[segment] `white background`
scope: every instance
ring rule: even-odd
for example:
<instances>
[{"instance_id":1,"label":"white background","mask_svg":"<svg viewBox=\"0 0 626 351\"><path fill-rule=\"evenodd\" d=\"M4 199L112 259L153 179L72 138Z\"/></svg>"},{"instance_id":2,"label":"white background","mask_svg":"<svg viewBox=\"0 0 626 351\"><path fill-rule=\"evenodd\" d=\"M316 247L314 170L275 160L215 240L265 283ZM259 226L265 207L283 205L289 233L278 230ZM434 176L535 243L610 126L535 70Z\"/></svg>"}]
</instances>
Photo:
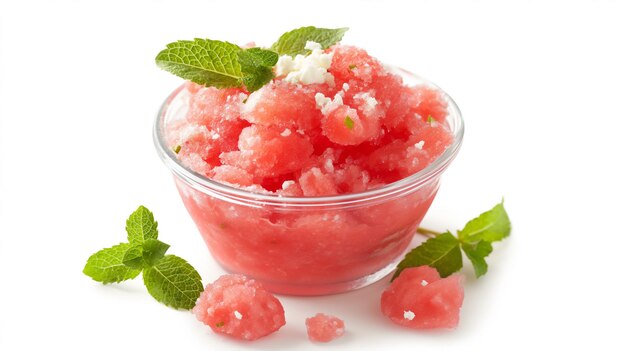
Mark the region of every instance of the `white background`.
<instances>
[{"instance_id":1,"label":"white background","mask_svg":"<svg viewBox=\"0 0 626 351\"><path fill-rule=\"evenodd\" d=\"M624 144L626 109L626 3L618 1L416 1L317 1L313 6L295 2L245 1L0 1L0 350L67 349L111 350L115 349L250 350L366 350L370 349L419 350L566 348L624 349L623 328L626 315L623 258L626 254ZM495 247L488 274L477 282L468 274L460 325L456 331L422 332L395 327L378 312L378 301L386 281L348 294L314 298L282 297L288 324L274 335L250 344L215 335L188 312L176 311L155 303L138 280L118 285L100 286L80 272L89 254L125 239L124 220L141 203L151 209L159 220L161 239L172 245L171 252L190 260L208 284L221 274L184 209L169 174L153 149L151 137L152 120L164 97L182 81L155 67L154 56L170 41L200 37L270 45L282 32L304 25L351 28L343 42L363 46L382 60L407 68L436 82L458 102L467 124L466 137L459 156L444 176L442 188L423 225L437 230L456 229L503 198L514 225L511 238ZM346 320L347 335L325 346L307 341L303 319L319 311L335 314Z\"/></svg>"}]
</instances>

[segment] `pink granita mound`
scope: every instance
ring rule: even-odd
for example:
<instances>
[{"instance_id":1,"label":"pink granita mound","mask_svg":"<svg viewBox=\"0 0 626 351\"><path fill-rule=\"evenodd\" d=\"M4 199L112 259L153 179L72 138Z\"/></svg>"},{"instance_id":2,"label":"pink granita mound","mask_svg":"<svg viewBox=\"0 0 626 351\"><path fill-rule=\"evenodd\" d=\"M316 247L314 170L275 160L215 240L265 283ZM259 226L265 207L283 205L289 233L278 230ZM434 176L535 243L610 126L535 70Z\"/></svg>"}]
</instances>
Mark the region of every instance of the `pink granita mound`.
<instances>
[{"instance_id":1,"label":"pink granita mound","mask_svg":"<svg viewBox=\"0 0 626 351\"><path fill-rule=\"evenodd\" d=\"M406 95L409 99L409 105L412 106L412 111L413 111L421 116L425 119L431 117L440 123L443 123L447 114L447 103L439 93L434 89L423 86L407 88L411 91Z\"/></svg>"},{"instance_id":2,"label":"pink granita mound","mask_svg":"<svg viewBox=\"0 0 626 351\"><path fill-rule=\"evenodd\" d=\"M239 151L224 153L219 156L223 163L243 169L252 174L262 177L273 177L301 169L306 163L314 148L306 137L287 128L281 130L276 128L257 125L252 125L241 132L238 143Z\"/></svg>"},{"instance_id":3,"label":"pink granita mound","mask_svg":"<svg viewBox=\"0 0 626 351\"><path fill-rule=\"evenodd\" d=\"M395 128L406 116L410 108L409 98L407 94L412 92L405 90L402 80L399 76L390 73L386 73L377 77L375 81L372 83L372 87L377 93L376 97L385 111L382 121L383 125L390 129Z\"/></svg>"},{"instance_id":4,"label":"pink granita mound","mask_svg":"<svg viewBox=\"0 0 626 351\"><path fill-rule=\"evenodd\" d=\"M333 195L338 194L337 186L332 176L319 168L314 167L303 173L298 180L302 189L304 196L310 196Z\"/></svg>"},{"instance_id":5,"label":"pink granita mound","mask_svg":"<svg viewBox=\"0 0 626 351\"><path fill-rule=\"evenodd\" d=\"M343 320L333 316L318 313L313 317L307 318L305 323L307 328L307 333L310 340L320 342L328 342L343 335L345 331L345 328Z\"/></svg>"},{"instance_id":6,"label":"pink granita mound","mask_svg":"<svg viewBox=\"0 0 626 351\"><path fill-rule=\"evenodd\" d=\"M343 83L348 83L353 90L361 90L371 84L375 79L379 72L383 70L382 64L376 59L371 56L363 49L351 46L343 45L337 45L332 48L333 56L331 66L328 71L334 76L335 80L336 86L341 87Z\"/></svg>"},{"instance_id":7,"label":"pink granita mound","mask_svg":"<svg viewBox=\"0 0 626 351\"><path fill-rule=\"evenodd\" d=\"M294 85L286 81L278 80L270 83L250 95L243 107L241 117L251 123L268 126L271 125L286 128L292 128L295 133L296 130L307 131L319 126L320 120L322 116L320 110L316 108L316 104L314 96L318 92L323 92L329 89L326 85L316 84L302 86L298 89L294 89Z\"/></svg>"},{"instance_id":8,"label":"pink granita mound","mask_svg":"<svg viewBox=\"0 0 626 351\"><path fill-rule=\"evenodd\" d=\"M251 94L243 88L218 89L187 82L182 93L188 95L189 109L184 120L173 120L168 124L167 139L169 147L180 152L176 155L184 165L219 182L246 190L288 196L326 196L364 191L395 182L422 170L440 156L454 140L445 121L448 114L448 104L443 94L433 86L405 86L401 77L389 71L377 60L362 49L350 46L336 45L325 51L334 54L328 72L334 76L334 83L312 84L290 83L280 76ZM333 105L315 98L318 93L331 100ZM327 152L332 149L330 161Z\"/></svg>"},{"instance_id":9,"label":"pink granita mound","mask_svg":"<svg viewBox=\"0 0 626 351\"><path fill-rule=\"evenodd\" d=\"M377 118L369 118L359 115L356 110L345 105L342 105L328 113L322 120L322 129L324 134L331 141L340 145L356 145L376 137L380 131L380 126Z\"/></svg>"},{"instance_id":10,"label":"pink granita mound","mask_svg":"<svg viewBox=\"0 0 626 351\"><path fill-rule=\"evenodd\" d=\"M246 96L242 89L234 88L219 89L214 87L201 87L194 83L187 83L186 88L191 94L189 104L188 120L193 123L204 125L210 128L214 128L220 125L224 120L231 121L237 119L240 113L241 105Z\"/></svg>"},{"instance_id":11,"label":"pink granita mound","mask_svg":"<svg viewBox=\"0 0 626 351\"><path fill-rule=\"evenodd\" d=\"M230 184L234 184L242 186L249 186L254 184L254 177L244 170L239 168L227 165L223 165L214 168L210 174L211 179L220 182Z\"/></svg>"},{"instance_id":12,"label":"pink granita mound","mask_svg":"<svg viewBox=\"0 0 626 351\"><path fill-rule=\"evenodd\" d=\"M461 276L457 275L441 278L437 270L428 266L422 266L406 269L399 275L383 293L381 299L381 312L396 324L415 329L421 329L454 328L458 325L460 309L463 303L464 291L461 282Z\"/></svg>"},{"instance_id":13,"label":"pink granita mound","mask_svg":"<svg viewBox=\"0 0 626 351\"><path fill-rule=\"evenodd\" d=\"M254 340L272 333L281 328L285 323L284 309L279 300L270 293L258 282L242 275L230 274L221 276L213 283L207 285L192 311L196 316L198 320L211 327L214 332L228 335L242 340Z\"/></svg>"}]
</instances>

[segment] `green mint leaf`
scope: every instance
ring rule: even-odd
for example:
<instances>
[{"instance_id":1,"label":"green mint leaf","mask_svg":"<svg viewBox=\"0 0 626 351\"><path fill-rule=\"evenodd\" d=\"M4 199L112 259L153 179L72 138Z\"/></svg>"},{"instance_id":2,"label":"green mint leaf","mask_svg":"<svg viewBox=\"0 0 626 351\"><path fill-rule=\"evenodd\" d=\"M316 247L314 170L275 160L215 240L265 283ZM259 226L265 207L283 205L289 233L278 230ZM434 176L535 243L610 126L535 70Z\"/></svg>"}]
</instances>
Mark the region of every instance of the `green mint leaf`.
<instances>
[{"instance_id":1,"label":"green mint leaf","mask_svg":"<svg viewBox=\"0 0 626 351\"><path fill-rule=\"evenodd\" d=\"M436 121L430 114L427 119L427 122L432 125L434 123L436 123Z\"/></svg>"},{"instance_id":2,"label":"green mint leaf","mask_svg":"<svg viewBox=\"0 0 626 351\"><path fill-rule=\"evenodd\" d=\"M463 243L461 247L464 252L471 262L474 268L476 278L478 278L486 273L488 269L488 266L485 259L492 251L492 245L488 242L482 240L475 243L467 244L469 243Z\"/></svg>"},{"instance_id":3,"label":"green mint leaf","mask_svg":"<svg viewBox=\"0 0 626 351\"><path fill-rule=\"evenodd\" d=\"M141 270L131 268L126 266L123 262L124 255L132 245L127 243L123 243L112 247L103 249L90 256L82 272L96 281L101 282L105 284L110 283L118 283L122 281L135 278L141 271Z\"/></svg>"},{"instance_id":4,"label":"green mint leaf","mask_svg":"<svg viewBox=\"0 0 626 351\"><path fill-rule=\"evenodd\" d=\"M471 220L465 226L458 234L460 241L467 243L474 242L482 240L490 243L501 240L509 236L511 229L511 224L502 202L501 202L490 210Z\"/></svg>"},{"instance_id":5,"label":"green mint leaf","mask_svg":"<svg viewBox=\"0 0 626 351\"><path fill-rule=\"evenodd\" d=\"M256 47L254 47L238 52L238 60L243 70L244 67L266 67L271 68L276 65L278 60L279 56L276 52Z\"/></svg>"},{"instance_id":6,"label":"green mint leaf","mask_svg":"<svg viewBox=\"0 0 626 351\"><path fill-rule=\"evenodd\" d=\"M272 68L278 61L278 54L272 51L259 48L252 48L238 52L238 59L243 75L243 82L249 92L254 92L269 82L274 78L274 74Z\"/></svg>"},{"instance_id":7,"label":"green mint leaf","mask_svg":"<svg viewBox=\"0 0 626 351\"><path fill-rule=\"evenodd\" d=\"M354 64L350 64L349 66L349 70L352 70L356 68L357 66Z\"/></svg>"},{"instance_id":8,"label":"green mint leaf","mask_svg":"<svg viewBox=\"0 0 626 351\"><path fill-rule=\"evenodd\" d=\"M306 27L302 27L283 34L271 47L271 49L281 55L287 55L294 56L298 54L307 54L310 52L305 47L307 41L313 41L318 43L325 49L340 41L348 28L338 28L334 29L318 28L311 26Z\"/></svg>"},{"instance_id":9,"label":"green mint leaf","mask_svg":"<svg viewBox=\"0 0 626 351\"><path fill-rule=\"evenodd\" d=\"M148 239L157 239L158 235L158 224L154 219L153 213L143 206L139 206L137 210L130 215L126 222L126 229L128 236L128 241L132 244L141 244Z\"/></svg>"},{"instance_id":10,"label":"green mint leaf","mask_svg":"<svg viewBox=\"0 0 626 351\"><path fill-rule=\"evenodd\" d=\"M181 149L181 145L177 145L172 149L175 154L178 154L179 153Z\"/></svg>"},{"instance_id":11,"label":"green mint leaf","mask_svg":"<svg viewBox=\"0 0 626 351\"><path fill-rule=\"evenodd\" d=\"M172 255L166 255L153 266L145 268L143 272L144 283L149 293L158 301L168 306L181 309L189 309L193 308L199 295L203 291L203 287L200 276L194 268L182 258Z\"/></svg>"},{"instance_id":12,"label":"green mint leaf","mask_svg":"<svg viewBox=\"0 0 626 351\"><path fill-rule=\"evenodd\" d=\"M131 268L138 269L143 269L144 267L143 254L143 250L141 244L135 244L130 247L126 252L123 257L122 263L127 266ZM152 240L154 239L149 239Z\"/></svg>"},{"instance_id":13,"label":"green mint leaf","mask_svg":"<svg viewBox=\"0 0 626 351\"><path fill-rule=\"evenodd\" d=\"M354 126L354 121L348 116L346 116L344 120L344 122L345 126L349 129L352 129Z\"/></svg>"},{"instance_id":14,"label":"green mint leaf","mask_svg":"<svg viewBox=\"0 0 626 351\"><path fill-rule=\"evenodd\" d=\"M238 60L238 54L242 49L238 46L232 43L207 39L196 39L192 41L184 40L171 43L156 56L156 64L161 68L173 74L196 83L208 86L213 86L218 88L237 87L241 86L241 80L243 76Z\"/></svg>"},{"instance_id":15,"label":"green mint leaf","mask_svg":"<svg viewBox=\"0 0 626 351\"><path fill-rule=\"evenodd\" d=\"M171 246L156 239L147 239L143 244L143 259L148 266L152 266L157 263L160 259L164 257L167 250Z\"/></svg>"},{"instance_id":16,"label":"green mint leaf","mask_svg":"<svg viewBox=\"0 0 626 351\"><path fill-rule=\"evenodd\" d=\"M419 246L410 251L400 263L392 279L394 279L406 268L427 265L437 269L441 277L446 277L462 268L462 257L458 239L449 232L445 232L424 242Z\"/></svg>"}]
</instances>

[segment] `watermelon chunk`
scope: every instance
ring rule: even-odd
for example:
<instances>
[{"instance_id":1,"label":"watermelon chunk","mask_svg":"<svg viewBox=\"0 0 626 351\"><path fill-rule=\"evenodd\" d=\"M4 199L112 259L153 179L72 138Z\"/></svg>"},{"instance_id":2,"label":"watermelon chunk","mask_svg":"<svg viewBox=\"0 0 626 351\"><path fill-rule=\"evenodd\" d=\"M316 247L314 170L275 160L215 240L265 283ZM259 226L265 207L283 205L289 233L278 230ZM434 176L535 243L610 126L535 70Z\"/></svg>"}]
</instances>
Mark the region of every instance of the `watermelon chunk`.
<instances>
[{"instance_id":1,"label":"watermelon chunk","mask_svg":"<svg viewBox=\"0 0 626 351\"><path fill-rule=\"evenodd\" d=\"M198 320L211 327L214 332L228 335L242 340L254 340L270 334L281 328L285 323L284 309L279 300L263 288L261 284L242 275L231 274L222 276L213 283L207 285L205 290L201 295L192 311L196 316Z\"/></svg>"},{"instance_id":2,"label":"watermelon chunk","mask_svg":"<svg viewBox=\"0 0 626 351\"><path fill-rule=\"evenodd\" d=\"M220 158L224 164L240 168L257 177L273 177L301 169L307 162L309 157L313 152L313 147L307 137L294 132L290 129L281 130L260 125L253 125L244 129L239 136L238 146L240 151L235 151L221 154Z\"/></svg>"},{"instance_id":3,"label":"watermelon chunk","mask_svg":"<svg viewBox=\"0 0 626 351\"><path fill-rule=\"evenodd\" d=\"M381 309L383 314L397 324L414 329L422 329L455 328L458 324L460 311L465 293L461 284L461 276L456 274L442 279L436 269L428 266L422 266L405 269L391 284L383 293L381 299Z\"/></svg>"},{"instance_id":4,"label":"watermelon chunk","mask_svg":"<svg viewBox=\"0 0 626 351\"><path fill-rule=\"evenodd\" d=\"M306 325L308 337L311 341L322 342L328 342L343 335L345 331L344 321L334 316L332 316L319 313L314 316L306 319Z\"/></svg>"}]
</instances>

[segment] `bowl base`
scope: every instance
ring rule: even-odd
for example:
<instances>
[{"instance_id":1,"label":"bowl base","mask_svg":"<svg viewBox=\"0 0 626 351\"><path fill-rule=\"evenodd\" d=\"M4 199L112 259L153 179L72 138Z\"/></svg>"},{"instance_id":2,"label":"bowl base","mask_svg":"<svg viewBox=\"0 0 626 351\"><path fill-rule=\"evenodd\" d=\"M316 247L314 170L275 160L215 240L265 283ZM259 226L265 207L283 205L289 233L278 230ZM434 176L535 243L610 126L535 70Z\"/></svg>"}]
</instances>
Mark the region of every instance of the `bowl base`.
<instances>
[{"instance_id":1,"label":"bowl base","mask_svg":"<svg viewBox=\"0 0 626 351\"><path fill-rule=\"evenodd\" d=\"M314 296L329 295L349 292L355 290L368 286L386 277L396 269L398 263L405 257L406 253L421 243L425 239L419 235L415 235L409 243L406 249L394 260L379 270L366 276L350 281L330 283L321 285L293 284L282 282L278 282L259 279L253 276L248 277L262 283L265 288L273 293L281 295L302 296ZM230 269L226 266L218 262L223 269L230 273L240 273Z\"/></svg>"}]
</instances>

